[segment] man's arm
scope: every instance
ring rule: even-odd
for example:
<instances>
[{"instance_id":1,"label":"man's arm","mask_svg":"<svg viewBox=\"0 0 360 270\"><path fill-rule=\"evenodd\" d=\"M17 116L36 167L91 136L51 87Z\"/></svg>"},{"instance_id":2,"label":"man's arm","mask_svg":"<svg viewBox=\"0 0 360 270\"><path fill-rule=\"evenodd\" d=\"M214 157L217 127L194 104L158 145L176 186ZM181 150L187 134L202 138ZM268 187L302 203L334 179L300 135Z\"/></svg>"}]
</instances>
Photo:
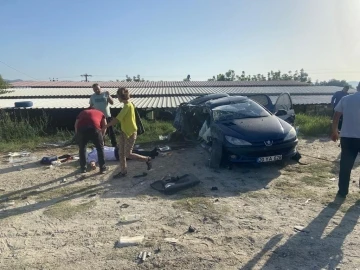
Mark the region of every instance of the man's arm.
<instances>
[{"instance_id":1,"label":"man's arm","mask_svg":"<svg viewBox=\"0 0 360 270\"><path fill-rule=\"evenodd\" d=\"M333 117L332 128L332 133L331 137L334 142L336 142L337 141L339 136L338 131L339 133L338 128L338 126L340 118L342 114L341 112L336 111Z\"/></svg>"},{"instance_id":2,"label":"man's arm","mask_svg":"<svg viewBox=\"0 0 360 270\"><path fill-rule=\"evenodd\" d=\"M103 117L101 123L102 132L102 136L106 136L105 135L107 127L107 122L105 117Z\"/></svg>"},{"instance_id":3,"label":"man's arm","mask_svg":"<svg viewBox=\"0 0 360 270\"><path fill-rule=\"evenodd\" d=\"M75 126L74 125L75 130L75 134L77 134L77 129L78 131L77 125L78 127L78 119L76 119Z\"/></svg>"},{"instance_id":4,"label":"man's arm","mask_svg":"<svg viewBox=\"0 0 360 270\"><path fill-rule=\"evenodd\" d=\"M332 96L331 103L333 105L334 105L335 97L336 93Z\"/></svg>"},{"instance_id":5,"label":"man's arm","mask_svg":"<svg viewBox=\"0 0 360 270\"><path fill-rule=\"evenodd\" d=\"M109 91L106 92L108 96L107 102L108 101L109 104L113 105L114 103L114 101L109 92Z\"/></svg>"}]
</instances>

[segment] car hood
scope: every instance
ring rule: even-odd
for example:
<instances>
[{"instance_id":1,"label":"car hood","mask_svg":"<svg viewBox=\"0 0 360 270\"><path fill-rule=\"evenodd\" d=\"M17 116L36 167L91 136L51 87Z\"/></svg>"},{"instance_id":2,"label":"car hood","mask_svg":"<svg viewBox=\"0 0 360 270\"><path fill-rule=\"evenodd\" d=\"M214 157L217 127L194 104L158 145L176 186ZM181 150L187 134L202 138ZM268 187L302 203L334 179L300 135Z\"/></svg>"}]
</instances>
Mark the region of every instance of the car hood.
<instances>
[{"instance_id":1,"label":"car hood","mask_svg":"<svg viewBox=\"0 0 360 270\"><path fill-rule=\"evenodd\" d=\"M221 122L220 125L225 135L243 139L250 142L255 142L269 140L275 140L284 139L287 134L291 129L293 127L281 119L273 115L272 116L257 118L236 119L234 120Z\"/></svg>"}]
</instances>

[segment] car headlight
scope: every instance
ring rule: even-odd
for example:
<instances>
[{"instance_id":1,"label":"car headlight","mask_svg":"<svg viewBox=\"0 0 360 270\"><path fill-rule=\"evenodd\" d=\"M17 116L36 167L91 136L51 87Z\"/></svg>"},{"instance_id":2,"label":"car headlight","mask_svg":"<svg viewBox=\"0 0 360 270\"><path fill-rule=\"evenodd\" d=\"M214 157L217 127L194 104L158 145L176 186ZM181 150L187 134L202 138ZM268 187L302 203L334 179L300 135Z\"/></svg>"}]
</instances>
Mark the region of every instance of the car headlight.
<instances>
[{"instance_id":1,"label":"car headlight","mask_svg":"<svg viewBox=\"0 0 360 270\"><path fill-rule=\"evenodd\" d=\"M297 134L295 129L293 128L291 128L291 129L284 139L284 141L287 141L295 139Z\"/></svg>"},{"instance_id":2,"label":"car headlight","mask_svg":"<svg viewBox=\"0 0 360 270\"><path fill-rule=\"evenodd\" d=\"M234 145L243 146L247 146L252 145L252 144L244 140L236 138L229 136L225 136L225 139L230 143Z\"/></svg>"}]
</instances>

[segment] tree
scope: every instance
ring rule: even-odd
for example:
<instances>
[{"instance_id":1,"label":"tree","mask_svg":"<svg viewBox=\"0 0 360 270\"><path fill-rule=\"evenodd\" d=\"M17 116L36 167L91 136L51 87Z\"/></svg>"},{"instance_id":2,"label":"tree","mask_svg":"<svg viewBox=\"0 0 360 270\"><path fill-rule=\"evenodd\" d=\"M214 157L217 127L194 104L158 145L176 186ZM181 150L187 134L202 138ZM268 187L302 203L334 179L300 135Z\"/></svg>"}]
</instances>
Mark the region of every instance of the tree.
<instances>
[{"instance_id":1,"label":"tree","mask_svg":"<svg viewBox=\"0 0 360 270\"><path fill-rule=\"evenodd\" d=\"M241 75L236 75L234 70L230 70L224 74L219 74L215 77L214 75L212 78L208 79L208 81L232 81L236 80L241 81L267 81L292 80L302 82L311 83L311 79L308 75L304 70L305 69L301 69L300 73L296 70L293 75L292 70L287 73L282 74L281 71L271 71L267 73L267 77L262 74L250 75L246 75L245 70L244 72L243 70Z\"/></svg>"},{"instance_id":2,"label":"tree","mask_svg":"<svg viewBox=\"0 0 360 270\"><path fill-rule=\"evenodd\" d=\"M320 86L337 86L342 87L349 86L350 88L354 88L345 80L340 80L332 79L328 81L320 81L322 82L317 81L316 80L315 85Z\"/></svg>"},{"instance_id":3,"label":"tree","mask_svg":"<svg viewBox=\"0 0 360 270\"><path fill-rule=\"evenodd\" d=\"M9 84L3 79L1 75L0 76L0 94L6 93L5 88L6 90L9 86Z\"/></svg>"}]
</instances>

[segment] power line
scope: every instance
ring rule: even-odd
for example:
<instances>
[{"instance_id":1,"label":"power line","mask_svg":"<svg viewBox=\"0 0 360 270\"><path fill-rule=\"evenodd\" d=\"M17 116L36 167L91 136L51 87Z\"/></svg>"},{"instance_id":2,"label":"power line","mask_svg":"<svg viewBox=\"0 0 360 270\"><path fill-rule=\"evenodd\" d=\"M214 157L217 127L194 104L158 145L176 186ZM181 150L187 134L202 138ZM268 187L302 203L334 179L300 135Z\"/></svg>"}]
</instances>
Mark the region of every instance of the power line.
<instances>
[{"instance_id":1,"label":"power line","mask_svg":"<svg viewBox=\"0 0 360 270\"><path fill-rule=\"evenodd\" d=\"M1 63L10 68L22 74L31 78L35 80L37 80L37 79L25 73L20 71L15 68L12 67L0 60Z\"/></svg>"}]
</instances>

